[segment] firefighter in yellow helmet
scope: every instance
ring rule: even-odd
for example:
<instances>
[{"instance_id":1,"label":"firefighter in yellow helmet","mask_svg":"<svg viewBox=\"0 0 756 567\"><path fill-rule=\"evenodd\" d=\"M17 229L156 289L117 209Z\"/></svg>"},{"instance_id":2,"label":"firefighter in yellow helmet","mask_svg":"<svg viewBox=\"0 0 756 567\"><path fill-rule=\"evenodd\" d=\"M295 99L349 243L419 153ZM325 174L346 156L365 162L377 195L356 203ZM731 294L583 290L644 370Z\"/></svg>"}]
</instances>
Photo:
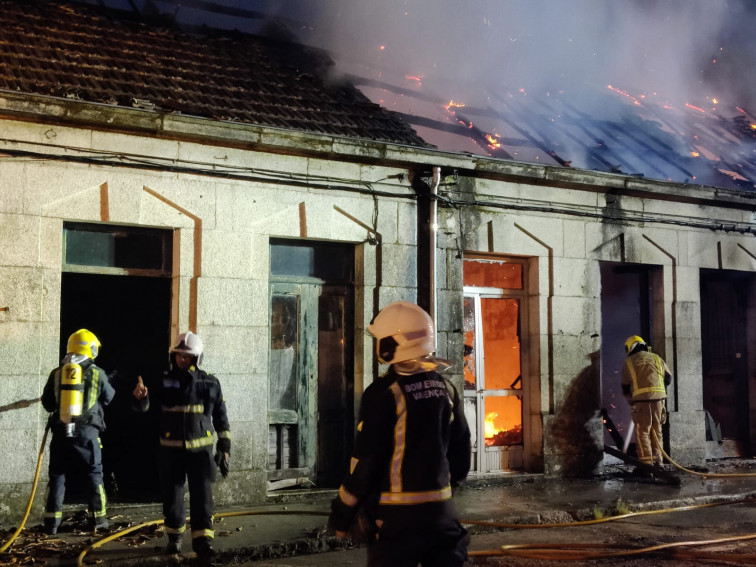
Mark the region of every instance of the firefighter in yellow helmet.
<instances>
[{"instance_id":1,"label":"firefighter in yellow helmet","mask_svg":"<svg viewBox=\"0 0 756 567\"><path fill-rule=\"evenodd\" d=\"M636 434L638 459L645 464L660 467L663 463L661 450L653 438L654 436L661 444L662 436L662 426L666 421L666 387L670 384L672 375L664 360L659 356L651 351L646 342L639 335L633 335L626 340L625 345L626 358L622 368L622 390L631 405L632 417Z\"/></svg>"},{"instance_id":2,"label":"firefighter in yellow helmet","mask_svg":"<svg viewBox=\"0 0 756 567\"><path fill-rule=\"evenodd\" d=\"M204 560L216 555L211 543L214 537L212 484L216 478L216 465L224 478L228 475L231 437L225 402L219 380L199 367L203 353L203 345L199 336L189 331L179 335L169 351L170 368L154 386L148 390L140 376L133 393L144 412L152 405L159 411L160 443L158 466L163 503L164 526L168 537L167 554L181 553L183 535L186 530L186 517L184 503L184 486L188 483L189 491L192 549ZM217 436L216 453L213 458L213 438Z\"/></svg>"},{"instance_id":3,"label":"firefighter in yellow helmet","mask_svg":"<svg viewBox=\"0 0 756 567\"><path fill-rule=\"evenodd\" d=\"M48 491L44 520L44 528L47 534L56 534L62 520L62 508L65 494L66 478L82 477L88 489L89 526L94 530L107 529L109 524L106 514L106 497L103 482L100 435L105 428L104 409L113 399L115 391L109 382L106 372L94 363L101 345L97 337L87 329L79 329L68 338L67 352L59 367L51 372L44 388L41 400L43 407L51 414L49 422L52 433L50 451Z\"/></svg>"},{"instance_id":4,"label":"firefighter in yellow helmet","mask_svg":"<svg viewBox=\"0 0 756 567\"><path fill-rule=\"evenodd\" d=\"M450 381L440 374L449 365L435 357L435 326L429 315L417 305L407 302L394 302L385 306L369 325L368 331L376 340L376 354L379 362L390 365L387 373L373 381L363 394L355 444L350 465L332 507L329 524L337 537L356 537L367 541L368 566L373 567L413 567L419 564L429 566L462 567L467 557L468 534L458 521L452 503L452 487L466 478L470 464L470 435L461 397Z\"/></svg>"}]
</instances>

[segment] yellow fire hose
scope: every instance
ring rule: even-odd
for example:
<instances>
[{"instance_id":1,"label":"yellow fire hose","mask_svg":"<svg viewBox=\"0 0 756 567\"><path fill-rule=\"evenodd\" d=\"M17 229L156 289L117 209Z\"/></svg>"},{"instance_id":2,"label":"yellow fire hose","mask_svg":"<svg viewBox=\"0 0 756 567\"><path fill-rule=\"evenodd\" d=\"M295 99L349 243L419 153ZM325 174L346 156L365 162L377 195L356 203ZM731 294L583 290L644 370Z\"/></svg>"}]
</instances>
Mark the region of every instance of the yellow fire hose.
<instances>
[{"instance_id":1,"label":"yellow fire hose","mask_svg":"<svg viewBox=\"0 0 756 567\"><path fill-rule=\"evenodd\" d=\"M662 445L657 437L656 433L652 431L652 438L655 445L661 452L665 459L678 469L683 471L689 474L706 478L731 478L756 477L756 473L701 473L687 468L674 461L664 450Z\"/></svg>"},{"instance_id":2,"label":"yellow fire hose","mask_svg":"<svg viewBox=\"0 0 756 567\"><path fill-rule=\"evenodd\" d=\"M616 548L611 545L581 544L564 545L542 544L505 545L496 550L468 552L471 557L480 556L511 555L543 559L582 560L587 559L635 555L673 549L674 557L685 558L704 558L715 557L720 560L753 562L756 555L734 554L710 554L680 551L675 548L681 547L698 546L756 539L756 533L720 539L694 542L679 542L637 549L614 551L589 551L599 548ZM714 503L659 510L641 511L590 520L548 524L525 524L461 520L462 524L484 526L506 529L538 529L562 527L574 527L618 520L638 516L691 510L728 504L735 504L748 501L744 500ZM46 426L39 453L32 490L22 521L13 535L0 549L0 553L4 553L11 546L23 529L30 513L37 487L49 427ZM142 523L121 530L98 540L85 548L78 557L77 566L82 567L84 558L87 553L111 541L148 526L164 524L162 519ZM664 450L654 433L653 440L665 458L677 468L687 473L706 478L754 477L756 473L700 473L686 468L672 460ZM329 512L303 511L271 511L249 510L216 514L216 517L229 517L251 515L314 515L327 516Z\"/></svg>"},{"instance_id":3,"label":"yellow fire hose","mask_svg":"<svg viewBox=\"0 0 756 567\"><path fill-rule=\"evenodd\" d=\"M4 553L13 543L21 532L28 518L32 506L38 483L41 467L43 460L44 449L46 444L46 440L49 429L49 424L45 429L39 452L33 484L31 493L25 512L24 516L16 531L11 537L0 549L0 553Z\"/></svg>"},{"instance_id":4,"label":"yellow fire hose","mask_svg":"<svg viewBox=\"0 0 756 567\"><path fill-rule=\"evenodd\" d=\"M581 560L646 554L688 546L702 546L756 539L756 533L713 540L682 542L678 542L636 549L620 549L616 551L594 551L598 549L616 549L618 545L606 544L520 544L504 545L495 550L472 551L467 554L471 557L502 556L507 555L537 559L560 560ZM517 529L528 529L564 527L572 527L619 520L642 515L667 513L746 502L748 498L736 501L713 503L650 511L642 511L586 521L552 524L513 524L477 521L473 520L460 520L462 524ZM83 567L86 554L111 541L148 526L163 524L163 520L154 520L129 527L104 537L85 548L77 558L77 567ZM329 512L307 511L270 511L248 510L216 514L215 517L231 517L253 515L299 515L328 516ZM694 552L686 552L674 551L674 557L698 558L715 557L721 560L725 558L730 561L751 563L754 556L741 554L698 554Z\"/></svg>"}]
</instances>

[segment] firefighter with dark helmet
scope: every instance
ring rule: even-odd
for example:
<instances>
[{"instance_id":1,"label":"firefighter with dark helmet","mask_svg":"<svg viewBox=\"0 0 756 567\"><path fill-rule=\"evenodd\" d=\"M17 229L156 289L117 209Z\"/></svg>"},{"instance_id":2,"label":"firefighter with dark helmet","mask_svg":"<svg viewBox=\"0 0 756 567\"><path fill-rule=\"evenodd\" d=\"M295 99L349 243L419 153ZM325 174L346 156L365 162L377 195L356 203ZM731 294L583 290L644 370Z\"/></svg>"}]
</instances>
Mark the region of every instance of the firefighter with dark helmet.
<instances>
[{"instance_id":1,"label":"firefighter with dark helmet","mask_svg":"<svg viewBox=\"0 0 756 567\"><path fill-rule=\"evenodd\" d=\"M407 302L395 302L384 307L369 325L368 331L376 340L377 359L382 363L390 365L387 373L372 382L363 393L355 445L349 468L332 506L329 523L337 537L350 537L367 541L368 567L462 566L467 556L468 534L458 521L452 505L452 488L466 478L470 464L470 434L459 394L451 382L439 374L450 365L435 357L435 326L429 315L417 305Z\"/></svg>"},{"instance_id":2,"label":"firefighter with dark helmet","mask_svg":"<svg viewBox=\"0 0 756 567\"><path fill-rule=\"evenodd\" d=\"M160 445L158 465L163 503L164 525L168 538L167 553L181 553L181 545L186 526L184 500L184 487L188 480L189 491L192 549L200 556L208 557L215 554L211 542L214 537L212 484L216 478L216 466L220 467L221 473L225 478L229 472L230 428L220 381L200 368L204 347L199 336L189 331L179 335L169 350L170 368L150 392L140 376L133 393L145 412L152 403L159 413ZM216 453L213 457L214 433L217 438Z\"/></svg>"},{"instance_id":3,"label":"firefighter with dark helmet","mask_svg":"<svg viewBox=\"0 0 756 567\"><path fill-rule=\"evenodd\" d=\"M623 393L631 405L632 417L636 434L638 458L642 463L652 466L661 466L663 461L660 445L662 439L662 426L666 421L666 387L670 384L672 375L664 360L658 355L652 352L648 344L639 335L634 335L625 340L625 351L627 356L622 367L621 381Z\"/></svg>"},{"instance_id":4,"label":"firefighter with dark helmet","mask_svg":"<svg viewBox=\"0 0 756 567\"><path fill-rule=\"evenodd\" d=\"M109 382L106 372L94 363L101 345L97 337L88 329L80 329L70 336L67 343L67 352L59 367L51 372L44 388L41 400L44 409L51 413L49 423L52 433L50 451L48 491L44 519L44 528L47 534L56 534L62 520L62 512L67 476L70 484L73 476L80 477L87 486L89 522L92 529L107 529L109 524L106 514L106 495L104 489L100 434L105 428L104 409L113 399L115 391Z\"/></svg>"}]
</instances>

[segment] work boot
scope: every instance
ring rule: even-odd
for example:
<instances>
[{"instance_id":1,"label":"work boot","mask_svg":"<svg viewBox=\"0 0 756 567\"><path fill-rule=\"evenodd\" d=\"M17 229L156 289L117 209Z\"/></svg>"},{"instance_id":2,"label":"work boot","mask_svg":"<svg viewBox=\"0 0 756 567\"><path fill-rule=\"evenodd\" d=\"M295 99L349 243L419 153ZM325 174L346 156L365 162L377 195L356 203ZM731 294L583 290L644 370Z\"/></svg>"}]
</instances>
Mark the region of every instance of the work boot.
<instances>
[{"instance_id":1,"label":"work boot","mask_svg":"<svg viewBox=\"0 0 756 567\"><path fill-rule=\"evenodd\" d=\"M193 551L195 551L198 557L202 559L208 559L213 557L217 555L217 553L214 549L211 544L211 539L206 537L201 537L192 539L192 545Z\"/></svg>"},{"instance_id":2,"label":"work boot","mask_svg":"<svg viewBox=\"0 0 756 567\"><path fill-rule=\"evenodd\" d=\"M44 522L44 530L45 534L50 535L56 535L59 527L60 526L60 522L56 520L47 520L47 518Z\"/></svg>"},{"instance_id":3,"label":"work boot","mask_svg":"<svg viewBox=\"0 0 756 567\"><path fill-rule=\"evenodd\" d=\"M96 518L92 523L91 521L90 525L91 529L96 532L97 531L107 531L109 528L109 520L105 516Z\"/></svg>"},{"instance_id":4,"label":"work boot","mask_svg":"<svg viewBox=\"0 0 756 567\"><path fill-rule=\"evenodd\" d=\"M168 543L166 547L166 554L180 554L182 545L182 534L168 534Z\"/></svg>"}]
</instances>

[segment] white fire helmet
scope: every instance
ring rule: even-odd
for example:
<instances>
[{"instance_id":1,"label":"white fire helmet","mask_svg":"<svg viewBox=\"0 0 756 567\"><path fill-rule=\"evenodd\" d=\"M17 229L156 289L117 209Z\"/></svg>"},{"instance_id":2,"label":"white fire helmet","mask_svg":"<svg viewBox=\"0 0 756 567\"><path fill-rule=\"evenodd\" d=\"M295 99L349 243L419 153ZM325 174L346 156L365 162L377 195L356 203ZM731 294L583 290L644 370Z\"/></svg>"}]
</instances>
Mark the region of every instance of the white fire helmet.
<instances>
[{"instance_id":1,"label":"white fire helmet","mask_svg":"<svg viewBox=\"0 0 756 567\"><path fill-rule=\"evenodd\" d=\"M376 351L379 362L386 364L393 364L429 355L435 351L435 326L430 316L420 307L412 303L400 301L388 304L372 320L367 329L370 334L376 338Z\"/></svg>"},{"instance_id":2,"label":"white fire helmet","mask_svg":"<svg viewBox=\"0 0 756 567\"><path fill-rule=\"evenodd\" d=\"M203 344L199 336L189 331L178 335L174 344L169 350L169 355L176 353L191 355L197 358L196 364L199 365L201 361L203 352Z\"/></svg>"}]
</instances>

